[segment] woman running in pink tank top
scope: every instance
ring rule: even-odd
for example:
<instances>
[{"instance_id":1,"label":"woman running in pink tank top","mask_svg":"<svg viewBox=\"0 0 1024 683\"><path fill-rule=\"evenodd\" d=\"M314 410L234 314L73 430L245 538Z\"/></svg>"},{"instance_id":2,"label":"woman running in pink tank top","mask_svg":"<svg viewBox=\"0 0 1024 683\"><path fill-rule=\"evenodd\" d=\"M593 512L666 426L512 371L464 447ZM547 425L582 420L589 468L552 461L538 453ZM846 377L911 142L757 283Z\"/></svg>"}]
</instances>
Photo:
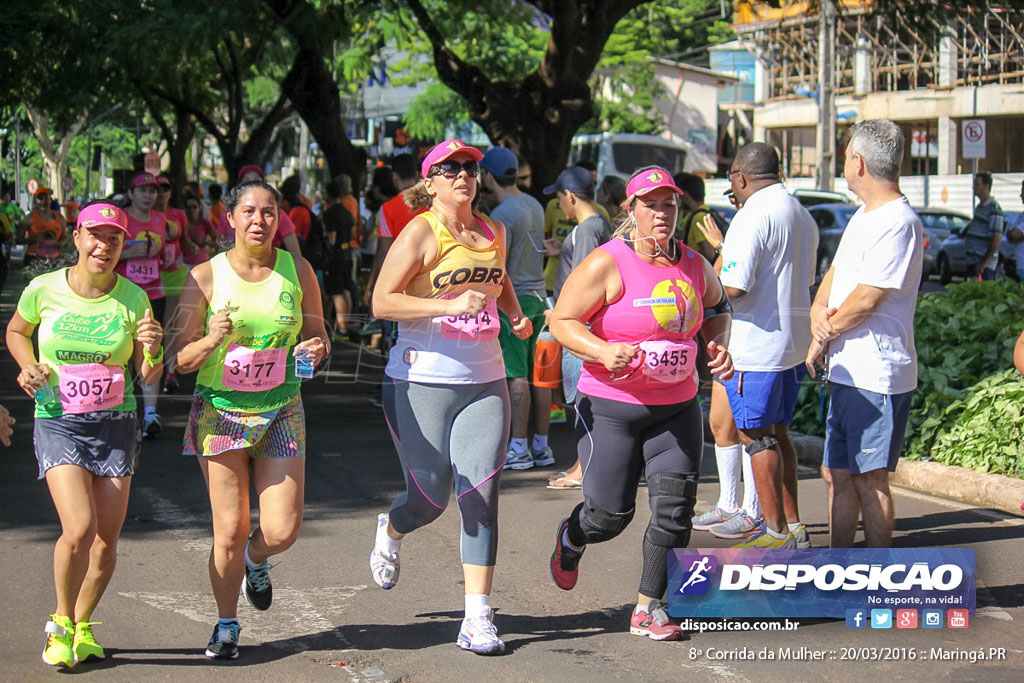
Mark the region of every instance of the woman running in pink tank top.
<instances>
[{"instance_id":1,"label":"woman running in pink tank top","mask_svg":"<svg viewBox=\"0 0 1024 683\"><path fill-rule=\"evenodd\" d=\"M667 586L667 555L670 549L688 546L703 442L701 411L697 402L697 332L704 331L712 374L727 378L734 372L727 346L731 319L729 304L719 280L706 260L674 238L680 191L667 171L654 166L636 171L628 182L623 217L612 240L593 251L567 279L551 319L551 331L566 349L583 359L576 423L578 453L583 470L583 500L559 526L549 568L555 583L565 591L576 586L579 561L587 544L608 541L621 533L633 518L640 474L646 474L652 512L642 545L643 567L636 606L631 617L631 633L659 640L678 640L682 630L670 621L661 603Z\"/></svg>"}]
</instances>

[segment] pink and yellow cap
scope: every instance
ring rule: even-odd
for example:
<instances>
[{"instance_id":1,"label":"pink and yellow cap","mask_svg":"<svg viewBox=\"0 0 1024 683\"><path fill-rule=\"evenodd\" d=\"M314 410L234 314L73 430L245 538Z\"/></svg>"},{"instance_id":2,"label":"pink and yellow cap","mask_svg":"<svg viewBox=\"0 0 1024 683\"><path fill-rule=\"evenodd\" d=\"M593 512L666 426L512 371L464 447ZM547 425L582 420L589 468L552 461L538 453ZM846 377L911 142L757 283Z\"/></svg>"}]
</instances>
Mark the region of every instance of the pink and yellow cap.
<instances>
[{"instance_id":1,"label":"pink and yellow cap","mask_svg":"<svg viewBox=\"0 0 1024 683\"><path fill-rule=\"evenodd\" d=\"M152 185L159 188L159 182L153 174L146 172L143 173L140 173L133 177L130 184L130 188L134 188L145 185Z\"/></svg>"},{"instance_id":2,"label":"pink and yellow cap","mask_svg":"<svg viewBox=\"0 0 1024 683\"><path fill-rule=\"evenodd\" d=\"M442 142L437 145L430 150L424 159L421 165L421 175L426 178L431 167L444 161L453 155L460 152L465 152L469 154L472 159L479 162L484 156L477 148L467 145L458 139L450 139Z\"/></svg>"},{"instance_id":3,"label":"pink and yellow cap","mask_svg":"<svg viewBox=\"0 0 1024 683\"><path fill-rule=\"evenodd\" d=\"M626 188L627 202L638 196L642 196L654 190L662 187L667 188L680 195L684 194L676 185L671 175L666 170L659 168L653 168L644 171L631 179L628 183Z\"/></svg>"},{"instance_id":4,"label":"pink and yellow cap","mask_svg":"<svg viewBox=\"0 0 1024 683\"><path fill-rule=\"evenodd\" d=\"M76 224L77 229L90 228L105 225L116 227L127 233L127 215L123 210L110 204L96 203L83 208L79 213Z\"/></svg>"}]
</instances>

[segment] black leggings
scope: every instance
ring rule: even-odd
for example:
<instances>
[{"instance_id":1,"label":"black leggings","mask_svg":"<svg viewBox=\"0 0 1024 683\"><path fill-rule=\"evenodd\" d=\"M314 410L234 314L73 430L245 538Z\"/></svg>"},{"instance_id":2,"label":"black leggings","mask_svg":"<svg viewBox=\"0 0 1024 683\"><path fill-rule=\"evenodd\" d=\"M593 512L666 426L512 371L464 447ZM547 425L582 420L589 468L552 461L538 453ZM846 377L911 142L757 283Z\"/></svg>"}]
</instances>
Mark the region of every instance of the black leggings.
<instances>
[{"instance_id":1,"label":"black leggings","mask_svg":"<svg viewBox=\"0 0 1024 683\"><path fill-rule=\"evenodd\" d=\"M576 429L578 454L583 472L583 492L585 499L569 517L568 538L576 546L607 540L621 532L634 510L640 473L644 473L649 481L658 474L698 475L703 448L703 418L696 398L680 404L645 406L582 395L578 403ZM645 533L643 570L639 592L654 599L662 598L667 585L667 548L653 544ZM599 515L617 516L626 522L619 529L613 521L609 537L596 539L585 531L588 506L599 509Z\"/></svg>"}]
</instances>

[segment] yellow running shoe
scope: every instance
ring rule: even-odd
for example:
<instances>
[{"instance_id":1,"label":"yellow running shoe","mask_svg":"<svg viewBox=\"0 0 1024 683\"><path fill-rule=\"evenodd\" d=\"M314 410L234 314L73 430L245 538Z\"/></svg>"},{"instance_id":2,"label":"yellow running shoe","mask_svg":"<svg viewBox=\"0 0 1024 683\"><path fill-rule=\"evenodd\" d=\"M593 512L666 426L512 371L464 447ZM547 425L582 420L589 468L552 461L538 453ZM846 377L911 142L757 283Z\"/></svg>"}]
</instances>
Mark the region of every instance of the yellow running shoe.
<instances>
[{"instance_id":1,"label":"yellow running shoe","mask_svg":"<svg viewBox=\"0 0 1024 683\"><path fill-rule=\"evenodd\" d=\"M42 661L51 666L70 668L74 666L75 662L72 646L75 628L72 620L68 617L52 614L44 629L47 634L46 645L42 653Z\"/></svg>"},{"instance_id":2,"label":"yellow running shoe","mask_svg":"<svg viewBox=\"0 0 1024 683\"><path fill-rule=\"evenodd\" d=\"M75 628L73 642L73 647L74 659L76 663L92 660L103 660L105 656L103 649L96 641L92 632L92 626L102 622L77 622Z\"/></svg>"},{"instance_id":3,"label":"yellow running shoe","mask_svg":"<svg viewBox=\"0 0 1024 683\"><path fill-rule=\"evenodd\" d=\"M735 545L731 548L784 549L796 548L796 537L790 532L784 539L778 539L768 533L767 525L763 523L759 532L754 535L745 541Z\"/></svg>"}]
</instances>

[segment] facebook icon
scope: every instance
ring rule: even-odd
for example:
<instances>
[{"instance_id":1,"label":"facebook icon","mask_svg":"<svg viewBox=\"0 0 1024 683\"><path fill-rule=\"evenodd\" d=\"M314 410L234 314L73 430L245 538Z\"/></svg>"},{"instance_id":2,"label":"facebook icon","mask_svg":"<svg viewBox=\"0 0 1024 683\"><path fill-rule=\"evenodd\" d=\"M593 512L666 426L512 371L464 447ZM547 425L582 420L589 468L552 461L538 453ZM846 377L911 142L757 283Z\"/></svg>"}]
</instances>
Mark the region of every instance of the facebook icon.
<instances>
[{"instance_id":1,"label":"facebook icon","mask_svg":"<svg viewBox=\"0 0 1024 683\"><path fill-rule=\"evenodd\" d=\"M847 628L853 628L862 629L867 628L867 612L863 609L846 609L846 624Z\"/></svg>"}]
</instances>

